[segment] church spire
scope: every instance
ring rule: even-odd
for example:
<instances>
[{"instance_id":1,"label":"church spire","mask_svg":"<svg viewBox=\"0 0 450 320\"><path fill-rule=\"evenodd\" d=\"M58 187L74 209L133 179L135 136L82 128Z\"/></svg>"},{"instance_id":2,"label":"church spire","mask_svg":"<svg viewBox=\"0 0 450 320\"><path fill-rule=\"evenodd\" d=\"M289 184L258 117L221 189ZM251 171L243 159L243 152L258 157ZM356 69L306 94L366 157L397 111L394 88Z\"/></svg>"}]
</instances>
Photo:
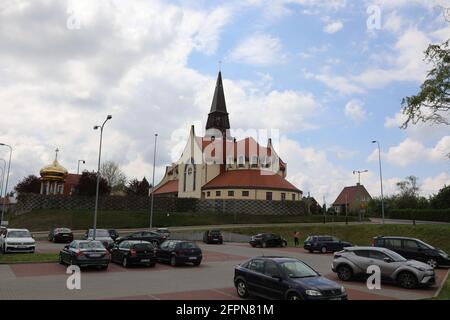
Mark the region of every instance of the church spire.
<instances>
[{"instance_id":1,"label":"church spire","mask_svg":"<svg viewBox=\"0 0 450 320\"><path fill-rule=\"evenodd\" d=\"M221 131L225 135L227 129L230 129L228 114L226 107L224 92L223 87L221 71L219 71L216 84L214 95L211 107L206 126L206 130L211 129L216 129Z\"/></svg>"}]
</instances>

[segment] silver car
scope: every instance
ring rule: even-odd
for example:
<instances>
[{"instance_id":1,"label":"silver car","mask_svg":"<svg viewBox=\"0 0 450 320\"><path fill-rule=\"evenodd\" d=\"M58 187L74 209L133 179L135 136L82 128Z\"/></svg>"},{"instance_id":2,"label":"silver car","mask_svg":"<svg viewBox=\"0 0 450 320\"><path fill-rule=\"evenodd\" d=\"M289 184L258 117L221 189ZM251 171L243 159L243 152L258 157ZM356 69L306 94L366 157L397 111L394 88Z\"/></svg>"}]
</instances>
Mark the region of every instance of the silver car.
<instances>
[{"instance_id":1,"label":"silver car","mask_svg":"<svg viewBox=\"0 0 450 320\"><path fill-rule=\"evenodd\" d=\"M335 253L332 265L332 269L338 276L340 280L347 281L356 276L367 276L367 268L372 265L380 266L382 280L397 282L402 287L410 289L415 288L420 285L429 286L435 284L435 273L432 267L424 263L413 260L408 260L396 253L386 248L372 247L347 247L342 251Z\"/></svg>"}]
</instances>

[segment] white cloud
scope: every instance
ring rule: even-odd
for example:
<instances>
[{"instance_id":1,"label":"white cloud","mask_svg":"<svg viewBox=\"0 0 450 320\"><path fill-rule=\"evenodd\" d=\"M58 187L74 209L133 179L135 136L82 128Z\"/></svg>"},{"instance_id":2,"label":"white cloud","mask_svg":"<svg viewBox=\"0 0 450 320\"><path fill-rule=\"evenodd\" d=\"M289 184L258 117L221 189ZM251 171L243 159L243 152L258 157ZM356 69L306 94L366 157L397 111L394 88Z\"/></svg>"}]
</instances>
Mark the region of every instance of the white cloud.
<instances>
[{"instance_id":1,"label":"white cloud","mask_svg":"<svg viewBox=\"0 0 450 320\"><path fill-rule=\"evenodd\" d=\"M446 186L450 185L450 174L447 172L443 172L433 177L426 177L420 185L420 188L421 194L428 195L434 194L438 192L439 190L445 186Z\"/></svg>"},{"instance_id":2,"label":"white cloud","mask_svg":"<svg viewBox=\"0 0 450 320\"><path fill-rule=\"evenodd\" d=\"M407 138L398 145L389 148L387 152L382 152L383 159L392 164L402 167L415 163L422 162L442 162L444 163L449 161L446 156L450 151L450 136L443 136L434 147L428 148L424 146L421 142L408 138ZM367 160L373 162L378 161L378 149L374 149L372 153L369 156Z\"/></svg>"},{"instance_id":3,"label":"white cloud","mask_svg":"<svg viewBox=\"0 0 450 320\"><path fill-rule=\"evenodd\" d=\"M338 20L337 21L333 21L328 23L324 26L323 31L330 34L333 34L339 31L343 28L343 24L342 21Z\"/></svg>"},{"instance_id":4,"label":"white cloud","mask_svg":"<svg viewBox=\"0 0 450 320\"><path fill-rule=\"evenodd\" d=\"M367 113L364 108L360 100L350 100L346 105L344 111L345 115L354 122L356 123L360 123L366 120L367 118Z\"/></svg>"},{"instance_id":5,"label":"white cloud","mask_svg":"<svg viewBox=\"0 0 450 320\"><path fill-rule=\"evenodd\" d=\"M237 47L233 49L229 56L232 61L254 65L268 65L280 63L286 59L286 55L284 54L280 39L267 34L257 34L243 40Z\"/></svg>"}]
</instances>

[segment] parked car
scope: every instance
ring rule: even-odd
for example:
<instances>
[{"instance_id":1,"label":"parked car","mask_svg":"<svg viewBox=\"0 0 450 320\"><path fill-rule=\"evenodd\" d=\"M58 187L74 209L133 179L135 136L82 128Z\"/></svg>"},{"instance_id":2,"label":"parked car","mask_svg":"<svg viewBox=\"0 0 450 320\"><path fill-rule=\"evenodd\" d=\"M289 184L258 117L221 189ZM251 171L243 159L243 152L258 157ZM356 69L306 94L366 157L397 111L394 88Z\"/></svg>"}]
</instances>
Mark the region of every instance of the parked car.
<instances>
[{"instance_id":1,"label":"parked car","mask_svg":"<svg viewBox=\"0 0 450 320\"><path fill-rule=\"evenodd\" d=\"M95 266L104 269L108 267L110 260L110 253L105 248L101 242L97 240L73 240L70 244L65 246L59 253L59 260L60 264L76 265L80 267Z\"/></svg>"},{"instance_id":2,"label":"parked car","mask_svg":"<svg viewBox=\"0 0 450 320\"><path fill-rule=\"evenodd\" d=\"M322 276L312 268L305 263L297 259L280 257L257 257L235 267L234 283L239 297L246 298L253 295L268 299L287 300L347 300L347 295L344 287Z\"/></svg>"},{"instance_id":3,"label":"parked car","mask_svg":"<svg viewBox=\"0 0 450 320\"><path fill-rule=\"evenodd\" d=\"M252 247L254 247L259 246L264 248L269 247L286 247L287 245L287 241L283 238L281 236L269 233L261 233L263 234L259 234L252 236L250 241L249 242Z\"/></svg>"},{"instance_id":4,"label":"parked car","mask_svg":"<svg viewBox=\"0 0 450 320\"><path fill-rule=\"evenodd\" d=\"M114 242L110 235L108 230L106 229L96 229L95 240L97 240L101 242L106 249L109 249L114 243ZM92 229L88 229L90 230L87 230L84 236L84 240L94 240L94 230Z\"/></svg>"},{"instance_id":5,"label":"parked car","mask_svg":"<svg viewBox=\"0 0 450 320\"><path fill-rule=\"evenodd\" d=\"M348 242L342 241L333 236L325 235L315 235L313 236L308 236L304 242L304 249L310 252L319 251L323 253L341 251L343 248L352 246L352 244Z\"/></svg>"},{"instance_id":6,"label":"parked car","mask_svg":"<svg viewBox=\"0 0 450 320\"><path fill-rule=\"evenodd\" d=\"M3 253L16 252L21 252L34 253L36 245L31 233L26 229L18 229L6 228L1 231L0 236L0 248Z\"/></svg>"},{"instance_id":7,"label":"parked car","mask_svg":"<svg viewBox=\"0 0 450 320\"><path fill-rule=\"evenodd\" d=\"M69 243L73 241L74 237L72 231L68 228L52 228L49 233L48 236L48 240L56 243L57 242L64 242Z\"/></svg>"},{"instance_id":8,"label":"parked car","mask_svg":"<svg viewBox=\"0 0 450 320\"><path fill-rule=\"evenodd\" d=\"M116 243L119 243L126 240L133 240L146 241L151 243L157 246L161 243L166 240L166 236L163 235L159 233L151 231L138 231L140 232L135 232L129 235L124 237L120 237L116 239Z\"/></svg>"},{"instance_id":9,"label":"parked car","mask_svg":"<svg viewBox=\"0 0 450 320\"><path fill-rule=\"evenodd\" d=\"M396 282L402 287L410 289L416 288L420 285L427 286L431 285L435 283L435 273L432 267L424 263L413 260L408 260L402 256L395 252L385 248L371 247L346 247L343 251L335 253L332 265L332 269L338 276L341 281L348 281L357 276L367 276L367 268L372 265L376 265L380 267L382 281Z\"/></svg>"},{"instance_id":10,"label":"parked car","mask_svg":"<svg viewBox=\"0 0 450 320\"><path fill-rule=\"evenodd\" d=\"M143 265L151 267L155 266L156 260L155 247L150 242L142 241L127 240L122 242L119 244L114 244L111 250L111 261L117 263L121 264L125 268L132 265Z\"/></svg>"},{"instance_id":11,"label":"parked car","mask_svg":"<svg viewBox=\"0 0 450 320\"><path fill-rule=\"evenodd\" d=\"M195 242L178 240L167 240L162 243L156 250L156 254L158 261L165 262L170 262L171 266L176 266L182 264L191 263L196 266L200 266L202 259L202 252Z\"/></svg>"},{"instance_id":12,"label":"parked car","mask_svg":"<svg viewBox=\"0 0 450 320\"><path fill-rule=\"evenodd\" d=\"M223 244L223 236L221 231L219 230L208 230L204 232L203 238L203 242L209 244L214 243Z\"/></svg>"},{"instance_id":13,"label":"parked car","mask_svg":"<svg viewBox=\"0 0 450 320\"><path fill-rule=\"evenodd\" d=\"M119 234L117 230L113 229L108 229L109 234L110 236L113 240L114 242L118 237L119 239Z\"/></svg>"},{"instance_id":14,"label":"parked car","mask_svg":"<svg viewBox=\"0 0 450 320\"><path fill-rule=\"evenodd\" d=\"M157 228L155 231L155 232L160 234L165 237L166 240L170 239L170 232L168 228Z\"/></svg>"},{"instance_id":15,"label":"parked car","mask_svg":"<svg viewBox=\"0 0 450 320\"><path fill-rule=\"evenodd\" d=\"M435 268L439 266L450 266L450 258L448 254L442 250L436 248L418 239L412 238L392 236L378 236L373 239L373 246L378 247L383 247L392 250L406 258L421 261L426 263L432 267Z\"/></svg>"}]
</instances>

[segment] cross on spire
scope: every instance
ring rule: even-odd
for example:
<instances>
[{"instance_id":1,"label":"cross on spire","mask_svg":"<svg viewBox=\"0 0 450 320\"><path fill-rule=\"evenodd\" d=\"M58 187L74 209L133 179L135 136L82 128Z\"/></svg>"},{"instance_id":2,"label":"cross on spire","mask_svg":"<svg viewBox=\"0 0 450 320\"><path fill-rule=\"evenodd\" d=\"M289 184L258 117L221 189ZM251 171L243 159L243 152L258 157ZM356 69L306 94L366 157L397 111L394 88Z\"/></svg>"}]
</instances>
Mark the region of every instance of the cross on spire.
<instances>
[{"instance_id":1,"label":"cross on spire","mask_svg":"<svg viewBox=\"0 0 450 320\"><path fill-rule=\"evenodd\" d=\"M58 158L58 154L60 150L57 148L56 147L55 154L55 160L59 159Z\"/></svg>"}]
</instances>

